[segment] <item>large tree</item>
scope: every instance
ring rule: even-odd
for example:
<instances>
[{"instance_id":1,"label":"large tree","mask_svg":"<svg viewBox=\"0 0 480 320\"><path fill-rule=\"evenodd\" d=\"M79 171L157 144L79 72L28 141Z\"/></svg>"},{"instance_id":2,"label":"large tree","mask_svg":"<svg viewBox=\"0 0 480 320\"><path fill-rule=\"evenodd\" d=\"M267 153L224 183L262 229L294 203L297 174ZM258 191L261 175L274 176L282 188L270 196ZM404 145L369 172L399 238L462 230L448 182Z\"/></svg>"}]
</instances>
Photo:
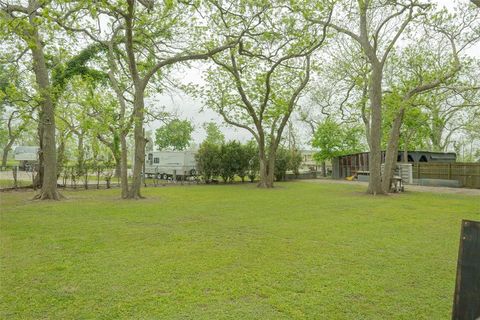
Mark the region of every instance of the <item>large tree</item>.
<instances>
[{"instance_id":1,"label":"large tree","mask_svg":"<svg viewBox=\"0 0 480 320\"><path fill-rule=\"evenodd\" d=\"M396 109L396 113L389 136L385 156L385 168L382 180L382 192L389 192L397 158L401 129L405 114L421 100L423 95L437 88L444 86L455 86L458 82L458 76L463 64L463 51L480 39L479 27L480 11L471 12L462 8L453 14L445 10L440 11L424 19L422 29L415 32L415 37L405 40L410 40L412 44L401 49L392 56L392 61L388 67L393 69L388 72L387 82L391 90L386 95L391 103L390 107Z\"/></svg>"},{"instance_id":2,"label":"large tree","mask_svg":"<svg viewBox=\"0 0 480 320\"><path fill-rule=\"evenodd\" d=\"M472 61L472 63L467 63L463 58L462 67L458 75L458 79L453 83L441 86L425 94L420 102L422 110L427 116L425 123L429 127L428 135L430 148L435 151L446 151L453 146L456 139L473 123L478 120L480 113L480 61Z\"/></svg>"},{"instance_id":3,"label":"large tree","mask_svg":"<svg viewBox=\"0 0 480 320\"><path fill-rule=\"evenodd\" d=\"M397 1L386 2L364 0L366 1L340 1L336 3L337 14L330 24L338 33L337 37L341 43L340 50L349 54L348 59L341 59L341 69L348 70L343 77L351 83L345 91L345 100L339 105L342 112L345 102L356 100L366 127L366 134L370 149L370 179L368 192L374 194L388 192L398 148L399 134L406 108L415 104L414 99L438 86L451 80L459 70L458 55L455 49L464 50L464 45L454 47L462 30L469 35L474 15L464 10L450 17L437 12L432 4L418 1L403 2ZM385 174L382 178L381 169L382 131L386 126L383 113L390 108L395 108L396 115L388 135L387 156ZM436 48L452 48L443 60L438 53L431 54L437 60L437 65L422 58L422 54L417 54L417 59L412 59L414 50L409 53L403 48L411 42L411 47L419 50L426 49L427 56ZM306 19L323 25L327 23L310 11L304 11ZM405 76L410 68L410 78L395 82L390 80L397 74ZM459 22L449 24L446 20ZM465 40L466 46L472 40ZM357 50L357 55L349 55ZM407 55L399 58L399 53ZM393 71L400 64L404 65ZM334 57L343 56L337 53Z\"/></svg>"},{"instance_id":4,"label":"large tree","mask_svg":"<svg viewBox=\"0 0 480 320\"><path fill-rule=\"evenodd\" d=\"M40 149L39 156L39 170L35 184L42 187L36 198L58 200L60 196L57 189L57 175L56 132L55 109L70 80L77 75L87 76L93 79L103 76L103 73L92 70L86 66L87 62L98 52L98 48L88 47L80 50L74 55L68 53L70 43L66 39L61 31L52 23L56 19L63 20L67 14L62 10L61 3L30 0L25 4L9 3L2 2L0 6L2 37L9 49L17 55L14 60L18 63L32 63L35 82L34 88L36 95L31 101L31 105L37 109L37 130Z\"/></svg>"},{"instance_id":5,"label":"large tree","mask_svg":"<svg viewBox=\"0 0 480 320\"><path fill-rule=\"evenodd\" d=\"M30 54L37 87L38 103L40 107L39 127L40 145L40 152L41 162L43 166L43 178L41 190L37 197L40 199L48 199L59 200L60 196L57 190L57 176L55 126L55 108L49 71L47 66L47 62L45 50L45 35L48 35L48 20L46 14L44 2L33 0L29 0L27 5L1 3L1 7L2 35L13 34L21 40Z\"/></svg>"},{"instance_id":6,"label":"large tree","mask_svg":"<svg viewBox=\"0 0 480 320\"><path fill-rule=\"evenodd\" d=\"M141 1L129 0L124 3L112 4L108 2L94 4L94 10L91 4L86 4L82 11L77 7L72 8L69 22L60 22L63 27L71 31L81 32L93 40L117 48L115 58L108 61L115 61L116 66L111 63L110 71L124 74L128 81L128 95L133 107L131 121L133 125L134 143L134 150L133 179L127 193L122 195L126 198L137 199L142 198L140 191L141 185L141 172L145 154L144 122L148 110L145 104L145 96L147 92L162 90L165 84L165 78L174 65L195 60L205 60L214 55L236 45L240 38L240 34L229 34L226 40L220 44L213 32L207 28L212 25L212 15L218 10L223 10L217 2L202 1L193 3L169 1L155 4L151 1ZM88 19L81 19L83 12L88 12L94 20L98 19L107 22L109 30L105 32L97 27L97 23L88 24ZM120 105L124 104L125 97L121 91L116 90L119 99ZM105 34L110 36L109 40L105 39ZM80 23L76 20L80 16ZM201 11L202 15L197 14Z\"/></svg>"},{"instance_id":7,"label":"large tree","mask_svg":"<svg viewBox=\"0 0 480 320\"><path fill-rule=\"evenodd\" d=\"M8 156L13 146L24 133L32 121L32 114L34 110L34 104L32 100L29 96L29 92L31 88L26 78L21 76L25 72L21 72L17 65L11 64L1 64L0 71L0 127L0 145L2 149L2 159L1 166L6 167Z\"/></svg>"},{"instance_id":8,"label":"large tree","mask_svg":"<svg viewBox=\"0 0 480 320\"><path fill-rule=\"evenodd\" d=\"M258 145L260 169L260 178L259 187L268 188L273 187L276 152L282 138L283 132L292 113L297 107L298 101L310 78L311 68L311 56L323 43L327 34L327 27L316 27L304 22L299 14L292 14L285 10L282 3L261 3L262 14L257 17L255 27L238 45L212 58L217 67L211 67L206 77L207 86L204 92L205 103L221 115L226 123L246 130L251 133ZM230 27L230 21L224 20L225 29ZM328 19L331 12L326 8L325 13ZM253 5L248 9L255 10Z\"/></svg>"},{"instance_id":9,"label":"large tree","mask_svg":"<svg viewBox=\"0 0 480 320\"><path fill-rule=\"evenodd\" d=\"M368 189L368 193L375 194L385 193L382 187L381 164L382 105L384 69L391 54L408 25L423 15L429 6L416 0L405 3L398 1L390 1L386 2L370 0L359 0L357 1L341 1L336 4L337 12L333 21L329 22L310 11L304 11L305 17L310 21L325 25L329 24L334 30L356 42L359 46L369 65L368 83L369 115L366 119L368 128L367 133L370 150L369 159L370 176Z\"/></svg>"},{"instance_id":10,"label":"large tree","mask_svg":"<svg viewBox=\"0 0 480 320\"><path fill-rule=\"evenodd\" d=\"M325 139L324 143L330 144L336 137L329 134L329 130L317 130L325 125L325 129L331 127L324 122L333 122L338 130L347 132L354 128L356 133L362 132L366 133L355 150L360 151L366 151L363 141L369 142L369 115L367 106L368 98L368 89L367 78L368 68L359 46L346 37L337 36L328 42L316 58L326 61L321 67L316 70L314 80L307 97L298 113L298 118L301 123L305 124L311 138L310 145L314 140ZM322 168L322 174L326 177L326 161L329 157L320 156ZM361 145L365 149L357 150ZM341 148L346 151L351 148ZM343 145L343 140L338 142ZM363 124L359 124L360 118ZM364 129L359 129L363 125Z\"/></svg>"},{"instance_id":11,"label":"large tree","mask_svg":"<svg viewBox=\"0 0 480 320\"><path fill-rule=\"evenodd\" d=\"M127 137L132 128L134 119L132 85L129 74L126 71L123 52L121 47L122 43L120 33L123 30L119 27L114 28L111 33L104 37L96 34L95 29L81 28L77 24L83 25L82 20L76 17L77 12L82 12L76 7L72 8L67 15L74 21L60 19L59 17L56 21L61 27L70 32L77 38L85 34L88 40L93 40L93 44L84 49L84 52L89 54L90 58L96 57L95 66L97 69L96 73L105 71L105 75L108 79L111 91L116 99L116 104L108 98L108 102L104 103L95 108L94 115L99 127L106 127L110 134L97 133L98 139L112 151L117 165L116 173L120 176L122 198L127 198L129 193L128 176L128 150ZM106 96L110 90L106 90ZM87 70L96 70L90 68Z\"/></svg>"}]
</instances>

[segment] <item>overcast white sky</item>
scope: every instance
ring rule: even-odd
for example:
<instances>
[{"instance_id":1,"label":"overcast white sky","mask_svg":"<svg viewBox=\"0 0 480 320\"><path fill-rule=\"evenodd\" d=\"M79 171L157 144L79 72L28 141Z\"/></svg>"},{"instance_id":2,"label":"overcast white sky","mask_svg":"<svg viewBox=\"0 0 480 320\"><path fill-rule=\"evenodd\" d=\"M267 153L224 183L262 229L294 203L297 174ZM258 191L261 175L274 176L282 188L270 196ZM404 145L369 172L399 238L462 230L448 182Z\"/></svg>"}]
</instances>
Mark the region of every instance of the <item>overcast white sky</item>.
<instances>
[{"instance_id":1,"label":"overcast white sky","mask_svg":"<svg viewBox=\"0 0 480 320\"><path fill-rule=\"evenodd\" d=\"M194 143L200 144L205 137L205 133L202 127L203 122L213 121L218 123L228 140L233 139L244 141L251 139L251 134L245 130L224 125L222 119L214 112L206 108L201 112L202 106L201 101L193 99L179 91L177 93L160 95L154 96L148 99L147 103L151 105L164 106L167 111L176 112L180 118L188 119L195 125L195 131L193 135ZM183 70L175 75L182 83L202 83L202 78L201 65L199 64L191 68ZM298 125L300 133L303 131L301 144L308 148L308 137L302 125ZM480 43L469 50L469 54L480 58ZM436 0L437 3L448 8L453 7L453 1L449 0ZM147 130L153 130L162 125L158 120L147 125ZM459 2L468 4L469 0L462 0Z\"/></svg>"}]
</instances>

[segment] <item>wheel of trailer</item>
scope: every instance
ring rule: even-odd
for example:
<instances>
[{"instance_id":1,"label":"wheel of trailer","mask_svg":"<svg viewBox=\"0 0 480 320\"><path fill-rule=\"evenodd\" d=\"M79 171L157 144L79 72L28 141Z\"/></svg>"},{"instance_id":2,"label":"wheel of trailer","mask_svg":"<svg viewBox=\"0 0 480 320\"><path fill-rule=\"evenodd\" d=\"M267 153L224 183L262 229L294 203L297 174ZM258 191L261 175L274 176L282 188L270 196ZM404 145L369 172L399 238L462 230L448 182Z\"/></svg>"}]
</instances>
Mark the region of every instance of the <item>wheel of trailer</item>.
<instances>
[{"instance_id":1,"label":"wheel of trailer","mask_svg":"<svg viewBox=\"0 0 480 320\"><path fill-rule=\"evenodd\" d=\"M190 175L192 176L196 176L196 170L195 169L191 169L190 171Z\"/></svg>"},{"instance_id":2,"label":"wheel of trailer","mask_svg":"<svg viewBox=\"0 0 480 320\"><path fill-rule=\"evenodd\" d=\"M168 175L166 173L162 173L164 174L161 174L161 179L163 180L167 180L168 179Z\"/></svg>"}]
</instances>

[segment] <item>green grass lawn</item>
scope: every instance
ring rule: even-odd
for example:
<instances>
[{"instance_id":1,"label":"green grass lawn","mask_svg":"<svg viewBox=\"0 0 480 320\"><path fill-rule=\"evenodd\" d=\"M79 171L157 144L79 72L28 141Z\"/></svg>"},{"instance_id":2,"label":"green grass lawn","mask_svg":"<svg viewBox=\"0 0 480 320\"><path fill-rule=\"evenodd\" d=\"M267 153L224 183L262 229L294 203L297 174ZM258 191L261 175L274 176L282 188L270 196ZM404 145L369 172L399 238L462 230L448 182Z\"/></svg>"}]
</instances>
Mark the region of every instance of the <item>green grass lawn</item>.
<instances>
[{"instance_id":1,"label":"green grass lawn","mask_svg":"<svg viewBox=\"0 0 480 320\"><path fill-rule=\"evenodd\" d=\"M11 180L7 179L0 179L0 189L7 188L13 188L14 186L14 182L13 177ZM17 187L31 186L32 185L32 181L30 179L29 181L23 180L17 180Z\"/></svg>"},{"instance_id":2,"label":"green grass lawn","mask_svg":"<svg viewBox=\"0 0 480 320\"><path fill-rule=\"evenodd\" d=\"M449 319L453 296L461 218L480 220L480 200L473 196L421 193L371 197L364 194L364 187L353 185L292 182L280 184L274 190L259 190L250 184L146 188L144 193L149 199L138 201L119 201L119 189L64 192L68 200L60 202L31 202L31 192L1 193L1 277L0 319L126 319Z\"/></svg>"}]
</instances>

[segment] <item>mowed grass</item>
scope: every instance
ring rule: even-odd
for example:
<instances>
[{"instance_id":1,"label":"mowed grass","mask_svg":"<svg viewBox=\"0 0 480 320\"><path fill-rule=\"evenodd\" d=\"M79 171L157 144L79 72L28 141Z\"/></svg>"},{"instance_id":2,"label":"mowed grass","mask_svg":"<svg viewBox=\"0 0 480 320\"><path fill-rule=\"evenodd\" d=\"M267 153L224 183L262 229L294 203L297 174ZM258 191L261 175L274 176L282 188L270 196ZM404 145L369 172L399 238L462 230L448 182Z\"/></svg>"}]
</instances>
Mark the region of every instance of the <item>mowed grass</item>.
<instances>
[{"instance_id":1,"label":"mowed grass","mask_svg":"<svg viewBox=\"0 0 480 320\"><path fill-rule=\"evenodd\" d=\"M7 188L12 188L14 187L14 183L13 179L9 180L7 179L0 179L0 189ZM17 187L31 186L32 185L32 181L18 180L17 181Z\"/></svg>"},{"instance_id":2,"label":"mowed grass","mask_svg":"<svg viewBox=\"0 0 480 320\"><path fill-rule=\"evenodd\" d=\"M364 194L364 187L353 185L291 182L278 184L274 190L258 190L251 184L146 188L143 193L149 199L138 201L119 200L118 190L64 192L68 200L60 202L33 202L31 192L1 193L1 319L339 319L446 319L450 317L453 297L461 218L480 220L480 198L473 196L421 193L371 197Z\"/></svg>"}]
</instances>

